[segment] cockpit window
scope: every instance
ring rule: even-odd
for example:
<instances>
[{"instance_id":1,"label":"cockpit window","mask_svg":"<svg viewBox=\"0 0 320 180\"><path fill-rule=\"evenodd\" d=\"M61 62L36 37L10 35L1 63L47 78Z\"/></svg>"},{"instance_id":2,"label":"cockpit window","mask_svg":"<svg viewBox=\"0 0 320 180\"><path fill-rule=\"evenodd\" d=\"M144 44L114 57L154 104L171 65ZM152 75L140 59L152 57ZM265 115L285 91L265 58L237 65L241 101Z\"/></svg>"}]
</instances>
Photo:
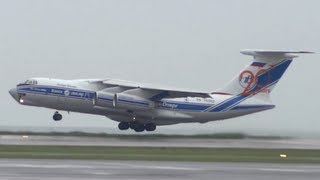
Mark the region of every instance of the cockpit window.
<instances>
[{"instance_id":1,"label":"cockpit window","mask_svg":"<svg viewBox=\"0 0 320 180\"><path fill-rule=\"evenodd\" d=\"M27 82L26 80L24 84L35 85L37 85L38 84L36 80L27 80Z\"/></svg>"}]
</instances>

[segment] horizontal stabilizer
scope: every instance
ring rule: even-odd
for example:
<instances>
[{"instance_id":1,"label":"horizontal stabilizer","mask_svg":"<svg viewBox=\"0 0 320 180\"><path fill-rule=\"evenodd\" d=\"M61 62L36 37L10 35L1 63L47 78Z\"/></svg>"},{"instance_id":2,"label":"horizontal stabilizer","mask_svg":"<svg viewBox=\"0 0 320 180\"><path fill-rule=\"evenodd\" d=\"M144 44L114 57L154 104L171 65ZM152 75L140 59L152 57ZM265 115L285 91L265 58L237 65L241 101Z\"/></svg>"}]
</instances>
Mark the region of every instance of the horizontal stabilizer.
<instances>
[{"instance_id":1,"label":"horizontal stabilizer","mask_svg":"<svg viewBox=\"0 0 320 180\"><path fill-rule=\"evenodd\" d=\"M294 54L308 54L313 53L315 52L307 51L297 51L289 50L285 51L279 50L257 50L245 49L247 50L242 50L241 53L245 55L248 55L256 57L276 57L293 58L298 57L298 56Z\"/></svg>"}]
</instances>

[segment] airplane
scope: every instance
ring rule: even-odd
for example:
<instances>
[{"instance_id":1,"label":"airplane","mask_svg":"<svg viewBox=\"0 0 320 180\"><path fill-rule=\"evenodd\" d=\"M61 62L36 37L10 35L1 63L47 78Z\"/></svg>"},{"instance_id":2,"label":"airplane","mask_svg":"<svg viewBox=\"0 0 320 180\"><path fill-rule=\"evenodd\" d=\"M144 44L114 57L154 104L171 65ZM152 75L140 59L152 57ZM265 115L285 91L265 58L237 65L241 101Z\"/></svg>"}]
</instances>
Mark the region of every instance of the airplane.
<instances>
[{"instance_id":1,"label":"airplane","mask_svg":"<svg viewBox=\"0 0 320 180\"><path fill-rule=\"evenodd\" d=\"M253 61L248 65L229 82L223 87L211 93L174 88L114 79L89 79L67 80L44 78L31 78L13 88L9 92L14 99L21 105L33 106L54 109L53 120L58 121L62 120L62 116L59 111L75 112L100 115L105 116L112 120L119 122L118 127L121 131L131 129L136 132L151 131L155 131L157 126L170 125L181 123L206 123L212 121L222 120L242 116L272 109L276 106L271 101L270 94L294 58L298 57L297 54L301 54L314 53L307 51L288 51L266 50L242 50L241 53L253 57Z\"/></svg>"}]
</instances>

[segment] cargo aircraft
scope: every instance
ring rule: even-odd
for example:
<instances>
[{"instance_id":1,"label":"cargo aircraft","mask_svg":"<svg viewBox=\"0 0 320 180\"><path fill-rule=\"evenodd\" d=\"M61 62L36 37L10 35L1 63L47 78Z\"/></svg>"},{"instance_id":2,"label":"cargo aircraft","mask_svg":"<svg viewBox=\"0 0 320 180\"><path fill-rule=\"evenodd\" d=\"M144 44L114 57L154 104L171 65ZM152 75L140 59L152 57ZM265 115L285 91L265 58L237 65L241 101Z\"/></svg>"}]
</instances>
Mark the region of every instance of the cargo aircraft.
<instances>
[{"instance_id":1,"label":"cargo aircraft","mask_svg":"<svg viewBox=\"0 0 320 180\"><path fill-rule=\"evenodd\" d=\"M275 107L270 98L270 94L294 58L298 57L297 54L308 53L313 53L306 51L285 51L263 50L244 50L240 53L254 57L253 61L248 65L229 82L223 87L213 92L202 92L134 82L112 79L90 79L68 80L45 78L32 78L25 81L9 91L11 95L19 104L31 106L43 107L56 110L52 118L56 121L62 120L62 116L59 111L75 112L100 115L105 116L112 120L119 122L118 127L121 130L125 130L132 129L137 132L150 131L155 131L157 126L169 125L181 123L206 123L212 121L222 120L259 112L271 109Z\"/></svg>"}]
</instances>

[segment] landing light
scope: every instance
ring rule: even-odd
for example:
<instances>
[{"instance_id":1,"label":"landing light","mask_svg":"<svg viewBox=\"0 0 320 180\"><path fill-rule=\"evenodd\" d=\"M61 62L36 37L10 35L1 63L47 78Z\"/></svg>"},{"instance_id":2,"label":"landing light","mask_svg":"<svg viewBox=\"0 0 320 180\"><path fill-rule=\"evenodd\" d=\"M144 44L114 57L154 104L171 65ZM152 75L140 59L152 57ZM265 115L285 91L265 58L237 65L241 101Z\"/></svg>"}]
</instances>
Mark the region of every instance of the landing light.
<instances>
[{"instance_id":1,"label":"landing light","mask_svg":"<svg viewBox=\"0 0 320 180\"><path fill-rule=\"evenodd\" d=\"M21 104L24 103L24 101L21 97L19 101Z\"/></svg>"}]
</instances>

